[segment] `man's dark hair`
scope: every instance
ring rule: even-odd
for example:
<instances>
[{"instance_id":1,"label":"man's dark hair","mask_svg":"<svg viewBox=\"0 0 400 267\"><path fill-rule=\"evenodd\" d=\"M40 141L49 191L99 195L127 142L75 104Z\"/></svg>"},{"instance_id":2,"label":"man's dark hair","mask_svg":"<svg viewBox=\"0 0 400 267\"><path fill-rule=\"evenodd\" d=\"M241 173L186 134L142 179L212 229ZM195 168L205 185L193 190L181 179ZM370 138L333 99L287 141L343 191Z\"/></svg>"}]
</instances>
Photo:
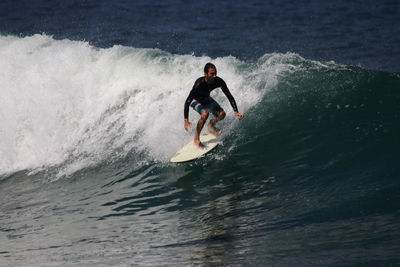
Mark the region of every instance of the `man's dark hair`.
<instances>
[{"instance_id":1,"label":"man's dark hair","mask_svg":"<svg viewBox=\"0 0 400 267\"><path fill-rule=\"evenodd\" d=\"M204 68L204 73L208 73L209 69L211 68L216 69L215 65L211 63L207 63Z\"/></svg>"}]
</instances>

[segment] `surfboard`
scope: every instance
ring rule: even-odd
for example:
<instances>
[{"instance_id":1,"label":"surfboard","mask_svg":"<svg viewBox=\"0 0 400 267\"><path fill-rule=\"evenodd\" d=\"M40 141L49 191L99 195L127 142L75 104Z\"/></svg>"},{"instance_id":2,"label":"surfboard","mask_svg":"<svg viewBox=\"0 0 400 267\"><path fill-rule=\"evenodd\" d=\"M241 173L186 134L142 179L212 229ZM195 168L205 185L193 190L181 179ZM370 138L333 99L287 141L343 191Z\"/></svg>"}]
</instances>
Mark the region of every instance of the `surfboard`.
<instances>
[{"instance_id":1,"label":"surfboard","mask_svg":"<svg viewBox=\"0 0 400 267\"><path fill-rule=\"evenodd\" d=\"M199 148L198 146L194 145L194 142L192 141L186 145L176 152L176 154L172 157L170 161L174 163L178 163L190 161L198 158L204 155L214 149L219 143L218 137L216 135L209 133L205 133L200 136L200 140L205 146L205 148Z\"/></svg>"}]
</instances>

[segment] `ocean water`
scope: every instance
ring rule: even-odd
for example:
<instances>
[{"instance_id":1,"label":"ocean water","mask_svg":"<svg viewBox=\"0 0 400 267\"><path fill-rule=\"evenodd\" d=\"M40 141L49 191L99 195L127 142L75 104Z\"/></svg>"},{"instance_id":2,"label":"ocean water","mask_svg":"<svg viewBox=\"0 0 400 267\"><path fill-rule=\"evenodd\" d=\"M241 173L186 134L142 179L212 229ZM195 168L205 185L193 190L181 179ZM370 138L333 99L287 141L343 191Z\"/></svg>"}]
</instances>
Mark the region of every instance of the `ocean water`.
<instances>
[{"instance_id":1,"label":"ocean water","mask_svg":"<svg viewBox=\"0 0 400 267\"><path fill-rule=\"evenodd\" d=\"M400 266L400 67L400 3L396 1L267 1L188 1L168 0L163 2L135 1L4 1L0 3L0 266L373 266ZM206 62L213 62L217 67L219 76L225 80L245 118L241 122L236 119L224 94L218 89L211 94L227 112L227 118L218 125L223 129L222 144L206 156L190 163L172 164L168 160L179 148L193 138L194 128L187 134L183 127L183 104L196 78L200 77ZM191 110L190 119L194 125L199 116Z\"/></svg>"}]
</instances>

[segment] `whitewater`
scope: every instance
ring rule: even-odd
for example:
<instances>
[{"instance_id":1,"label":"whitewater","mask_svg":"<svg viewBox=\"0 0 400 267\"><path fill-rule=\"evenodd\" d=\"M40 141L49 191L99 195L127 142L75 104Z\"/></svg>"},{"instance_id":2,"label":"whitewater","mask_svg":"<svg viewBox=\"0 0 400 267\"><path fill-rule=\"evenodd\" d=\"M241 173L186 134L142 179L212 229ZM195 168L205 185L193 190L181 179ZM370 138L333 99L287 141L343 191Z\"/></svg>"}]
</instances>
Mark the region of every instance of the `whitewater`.
<instances>
[{"instance_id":1,"label":"whitewater","mask_svg":"<svg viewBox=\"0 0 400 267\"><path fill-rule=\"evenodd\" d=\"M121 158L132 152L145 154L145 161L157 161L166 162L180 146L191 138L183 132L183 103L195 79L203 75L201 70L205 63L212 61L217 65L220 75L229 82L229 87L236 98L241 111L245 112L257 104L268 89L275 85L280 72L287 68L277 63L271 65L277 55L267 55L268 59L259 64L248 64L231 57L216 58L175 55L156 49L142 49L120 46L104 49L94 47L85 42L65 40L54 40L50 35L36 35L23 38L8 36L0 36L1 78L1 152L0 174L7 174L22 170L36 171L62 165L61 174L70 174L77 170L105 161ZM229 109L223 94L215 91L215 97ZM234 125L232 116L228 117L226 125ZM196 120L196 115L191 113L192 120ZM138 159L131 164L140 164Z\"/></svg>"}]
</instances>

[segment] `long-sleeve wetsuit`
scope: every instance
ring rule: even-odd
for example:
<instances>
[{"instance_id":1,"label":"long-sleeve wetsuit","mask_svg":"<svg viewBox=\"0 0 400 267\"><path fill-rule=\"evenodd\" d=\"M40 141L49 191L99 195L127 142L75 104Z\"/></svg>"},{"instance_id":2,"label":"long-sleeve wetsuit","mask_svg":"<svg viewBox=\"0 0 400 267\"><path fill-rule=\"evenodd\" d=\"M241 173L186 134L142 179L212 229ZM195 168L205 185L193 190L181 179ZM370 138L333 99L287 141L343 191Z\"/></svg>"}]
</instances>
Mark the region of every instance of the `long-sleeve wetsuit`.
<instances>
[{"instance_id":1,"label":"long-sleeve wetsuit","mask_svg":"<svg viewBox=\"0 0 400 267\"><path fill-rule=\"evenodd\" d=\"M234 111L236 112L238 111L235 100L227 87L227 86L223 79L218 77L215 78L212 84L208 84L205 80L204 76L197 79L190 93L185 102L184 109L184 119L188 119L189 110L189 106L194 99L198 101L201 105L205 106L210 104L210 92L216 88L220 87L228 99Z\"/></svg>"}]
</instances>

